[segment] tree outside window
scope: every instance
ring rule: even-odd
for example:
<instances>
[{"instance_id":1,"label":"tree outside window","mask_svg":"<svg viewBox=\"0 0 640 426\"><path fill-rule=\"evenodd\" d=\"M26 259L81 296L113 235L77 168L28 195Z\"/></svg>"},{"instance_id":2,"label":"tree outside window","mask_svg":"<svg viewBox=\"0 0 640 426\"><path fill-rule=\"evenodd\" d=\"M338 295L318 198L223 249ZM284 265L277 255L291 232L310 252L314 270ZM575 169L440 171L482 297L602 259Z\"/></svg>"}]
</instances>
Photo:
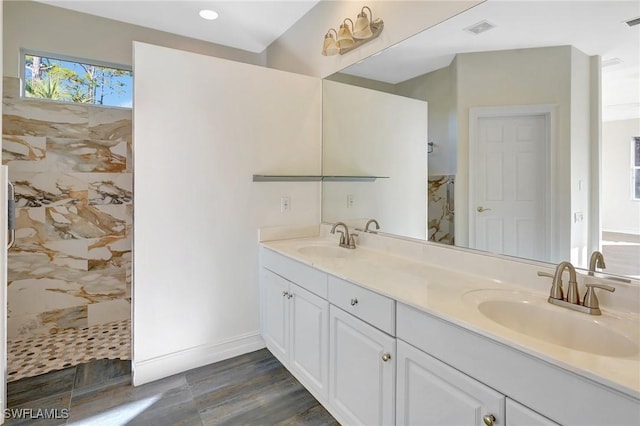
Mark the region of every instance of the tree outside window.
<instances>
[{"instance_id":1,"label":"tree outside window","mask_svg":"<svg viewBox=\"0 0 640 426\"><path fill-rule=\"evenodd\" d=\"M129 70L49 57L24 52L24 96L30 98L38 98L66 102L92 104L107 106L132 107L132 72Z\"/></svg>"}]
</instances>

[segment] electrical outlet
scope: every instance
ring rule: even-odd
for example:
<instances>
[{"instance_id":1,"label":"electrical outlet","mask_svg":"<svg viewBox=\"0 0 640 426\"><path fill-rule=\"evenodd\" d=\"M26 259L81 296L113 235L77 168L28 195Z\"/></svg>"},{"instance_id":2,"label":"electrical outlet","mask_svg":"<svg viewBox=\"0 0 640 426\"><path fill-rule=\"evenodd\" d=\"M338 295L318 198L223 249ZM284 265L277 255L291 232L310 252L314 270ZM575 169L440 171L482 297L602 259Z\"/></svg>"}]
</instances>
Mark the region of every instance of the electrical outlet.
<instances>
[{"instance_id":1,"label":"electrical outlet","mask_svg":"<svg viewBox=\"0 0 640 426\"><path fill-rule=\"evenodd\" d=\"M347 194L347 208L353 208L355 203L355 198L353 194L349 194L348 196Z\"/></svg>"},{"instance_id":2,"label":"electrical outlet","mask_svg":"<svg viewBox=\"0 0 640 426\"><path fill-rule=\"evenodd\" d=\"M291 212L291 201L289 196L282 196L281 199L280 208L281 206L281 213Z\"/></svg>"}]
</instances>

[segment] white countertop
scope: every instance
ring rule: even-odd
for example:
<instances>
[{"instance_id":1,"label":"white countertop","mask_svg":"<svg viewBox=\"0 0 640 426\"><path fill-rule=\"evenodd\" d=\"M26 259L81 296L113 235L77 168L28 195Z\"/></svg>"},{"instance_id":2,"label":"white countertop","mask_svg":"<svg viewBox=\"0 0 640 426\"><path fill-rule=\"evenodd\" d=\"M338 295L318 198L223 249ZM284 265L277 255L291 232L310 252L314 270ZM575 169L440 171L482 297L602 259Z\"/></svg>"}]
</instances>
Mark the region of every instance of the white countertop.
<instances>
[{"instance_id":1,"label":"white countertop","mask_svg":"<svg viewBox=\"0 0 640 426\"><path fill-rule=\"evenodd\" d=\"M456 271L453 263L449 269L361 246L354 250L345 249L344 257L327 257L305 254L299 249L311 246L337 246L336 241L318 237L271 241L260 243L265 247L332 275L344 279L467 329L615 389L640 400L640 315L636 313L611 311L601 306L603 316L593 316L545 303L549 293L543 293L511 283ZM514 331L484 316L476 307L484 298L493 297L491 293L508 297L522 295L531 298L546 311L578 316L575 320L593 323L594 327L606 326L633 342L638 349L632 355L617 357L600 355L567 348ZM496 292L479 292L493 288Z\"/></svg>"}]
</instances>

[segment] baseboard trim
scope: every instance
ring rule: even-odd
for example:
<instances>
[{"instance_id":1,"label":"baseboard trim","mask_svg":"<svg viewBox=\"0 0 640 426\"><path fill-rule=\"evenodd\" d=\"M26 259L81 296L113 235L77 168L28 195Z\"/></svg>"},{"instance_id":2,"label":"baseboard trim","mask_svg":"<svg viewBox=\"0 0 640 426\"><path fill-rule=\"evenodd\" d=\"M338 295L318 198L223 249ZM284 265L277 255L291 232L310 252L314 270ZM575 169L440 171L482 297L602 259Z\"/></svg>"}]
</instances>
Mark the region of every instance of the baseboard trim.
<instances>
[{"instance_id":1,"label":"baseboard trim","mask_svg":"<svg viewBox=\"0 0 640 426\"><path fill-rule=\"evenodd\" d=\"M265 348L265 343L259 332L242 335L219 343L199 346L145 360L136 360L134 355L132 365L133 385L137 386L192 369Z\"/></svg>"}]
</instances>

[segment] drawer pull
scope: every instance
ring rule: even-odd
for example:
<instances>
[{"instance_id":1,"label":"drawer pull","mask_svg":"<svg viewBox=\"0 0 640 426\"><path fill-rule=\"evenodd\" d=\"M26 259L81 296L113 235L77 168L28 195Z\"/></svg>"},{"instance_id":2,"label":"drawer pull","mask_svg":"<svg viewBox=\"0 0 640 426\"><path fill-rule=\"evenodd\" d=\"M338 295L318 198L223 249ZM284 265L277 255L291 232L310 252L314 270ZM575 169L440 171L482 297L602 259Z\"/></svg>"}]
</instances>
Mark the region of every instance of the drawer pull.
<instances>
[{"instance_id":1,"label":"drawer pull","mask_svg":"<svg viewBox=\"0 0 640 426\"><path fill-rule=\"evenodd\" d=\"M293 293L289 293L287 296L288 300L289 299L293 298L294 294Z\"/></svg>"},{"instance_id":2,"label":"drawer pull","mask_svg":"<svg viewBox=\"0 0 640 426\"><path fill-rule=\"evenodd\" d=\"M490 414L483 416L483 421L486 426L493 426L496 419L494 415Z\"/></svg>"},{"instance_id":3,"label":"drawer pull","mask_svg":"<svg viewBox=\"0 0 640 426\"><path fill-rule=\"evenodd\" d=\"M290 294L286 291L283 291L282 294L283 297L286 297Z\"/></svg>"},{"instance_id":4,"label":"drawer pull","mask_svg":"<svg viewBox=\"0 0 640 426\"><path fill-rule=\"evenodd\" d=\"M385 362L387 362L391 359L391 355L388 353L384 353L382 356L382 360Z\"/></svg>"},{"instance_id":5,"label":"drawer pull","mask_svg":"<svg viewBox=\"0 0 640 426\"><path fill-rule=\"evenodd\" d=\"M352 298L350 302L351 306L354 306L358 304L358 302L357 298Z\"/></svg>"}]
</instances>

